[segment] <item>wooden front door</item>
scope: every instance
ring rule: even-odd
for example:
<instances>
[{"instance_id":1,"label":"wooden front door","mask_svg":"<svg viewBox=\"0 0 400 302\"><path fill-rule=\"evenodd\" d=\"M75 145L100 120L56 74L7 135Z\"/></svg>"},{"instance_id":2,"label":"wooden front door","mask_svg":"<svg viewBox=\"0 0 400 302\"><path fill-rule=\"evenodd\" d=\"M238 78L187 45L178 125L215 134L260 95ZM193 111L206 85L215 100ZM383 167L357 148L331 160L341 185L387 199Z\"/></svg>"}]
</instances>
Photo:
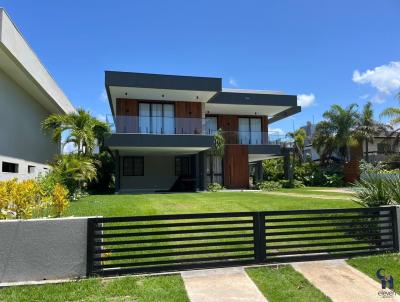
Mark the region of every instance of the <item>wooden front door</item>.
<instances>
[{"instance_id":1,"label":"wooden front door","mask_svg":"<svg viewBox=\"0 0 400 302\"><path fill-rule=\"evenodd\" d=\"M227 188L249 188L249 175L248 152L248 145L226 145L225 149L224 160L224 186Z\"/></svg>"}]
</instances>

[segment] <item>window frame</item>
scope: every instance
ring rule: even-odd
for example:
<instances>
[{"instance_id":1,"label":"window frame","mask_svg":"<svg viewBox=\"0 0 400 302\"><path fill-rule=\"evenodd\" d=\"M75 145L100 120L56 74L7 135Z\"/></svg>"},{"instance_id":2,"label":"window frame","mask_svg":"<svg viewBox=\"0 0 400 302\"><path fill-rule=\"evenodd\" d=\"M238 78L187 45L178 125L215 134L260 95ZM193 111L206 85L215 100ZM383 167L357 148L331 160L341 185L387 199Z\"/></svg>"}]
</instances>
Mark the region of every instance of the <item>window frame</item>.
<instances>
[{"instance_id":1,"label":"window frame","mask_svg":"<svg viewBox=\"0 0 400 302\"><path fill-rule=\"evenodd\" d=\"M125 176L144 176L144 157L142 156L123 156L122 163L122 175ZM135 173L136 171L135 160L137 160L138 158L141 162L142 167L139 175ZM126 168L126 160L132 160L132 166L130 170L133 172L129 173Z\"/></svg>"}]
</instances>

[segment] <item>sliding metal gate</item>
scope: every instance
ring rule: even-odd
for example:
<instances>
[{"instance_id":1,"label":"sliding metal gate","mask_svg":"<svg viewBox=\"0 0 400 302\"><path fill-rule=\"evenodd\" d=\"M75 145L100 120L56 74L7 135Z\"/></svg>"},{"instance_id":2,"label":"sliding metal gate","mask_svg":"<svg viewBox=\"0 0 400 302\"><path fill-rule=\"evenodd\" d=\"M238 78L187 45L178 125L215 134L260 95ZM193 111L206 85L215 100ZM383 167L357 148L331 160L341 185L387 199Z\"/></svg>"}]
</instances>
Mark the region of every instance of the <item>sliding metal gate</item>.
<instances>
[{"instance_id":1,"label":"sliding metal gate","mask_svg":"<svg viewBox=\"0 0 400 302\"><path fill-rule=\"evenodd\" d=\"M343 258L387 252L398 251L397 217L395 207L365 208L308 210L197 214L96 218L89 218L88 226L87 274L104 276L134 273L144 273L229 266L339 258Z\"/></svg>"}]
</instances>

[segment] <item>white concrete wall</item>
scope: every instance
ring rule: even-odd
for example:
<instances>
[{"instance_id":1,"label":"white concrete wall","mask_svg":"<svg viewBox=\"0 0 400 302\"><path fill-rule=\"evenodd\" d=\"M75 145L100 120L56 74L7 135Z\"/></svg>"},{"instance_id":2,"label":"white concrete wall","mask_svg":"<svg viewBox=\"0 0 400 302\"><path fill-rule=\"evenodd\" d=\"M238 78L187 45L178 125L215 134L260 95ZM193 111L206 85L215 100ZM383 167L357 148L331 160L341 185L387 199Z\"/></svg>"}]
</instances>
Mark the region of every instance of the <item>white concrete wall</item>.
<instances>
[{"instance_id":1,"label":"white concrete wall","mask_svg":"<svg viewBox=\"0 0 400 302\"><path fill-rule=\"evenodd\" d=\"M39 175L43 175L49 172L50 168L48 165L40 163L25 160L17 158L1 156L0 154L0 181L16 178L20 180L33 179L37 178ZM18 173L2 172L1 171L2 162L10 162L18 164ZM29 173L28 167L31 166L35 167L33 173Z\"/></svg>"},{"instance_id":2,"label":"white concrete wall","mask_svg":"<svg viewBox=\"0 0 400 302\"><path fill-rule=\"evenodd\" d=\"M123 176L123 155L121 155L120 161L121 185L120 190L121 192L138 191L148 191L165 190L169 190L175 182L177 178L175 175L175 156L144 156L144 176Z\"/></svg>"},{"instance_id":3,"label":"white concrete wall","mask_svg":"<svg viewBox=\"0 0 400 302\"><path fill-rule=\"evenodd\" d=\"M46 110L32 97L0 69L0 161L4 161L8 161L21 164L20 170L18 174L22 174L21 177L29 176L27 169L28 164L38 167L38 171L42 169L47 163L53 159L55 155L60 153L60 149L59 144L52 141L50 135L45 135L41 129L41 122L51 113ZM0 178L6 177L3 174ZM0 174L1 172L1 163L0 163Z\"/></svg>"},{"instance_id":4,"label":"white concrete wall","mask_svg":"<svg viewBox=\"0 0 400 302\"><path fill-rule=\"evenodd\" d=\"M87 238L87 218L44 219L20 220L14 220L0 221L0 283L11 282L48 280L82 277L86 276Z\"/></svg>"}]
</instances>

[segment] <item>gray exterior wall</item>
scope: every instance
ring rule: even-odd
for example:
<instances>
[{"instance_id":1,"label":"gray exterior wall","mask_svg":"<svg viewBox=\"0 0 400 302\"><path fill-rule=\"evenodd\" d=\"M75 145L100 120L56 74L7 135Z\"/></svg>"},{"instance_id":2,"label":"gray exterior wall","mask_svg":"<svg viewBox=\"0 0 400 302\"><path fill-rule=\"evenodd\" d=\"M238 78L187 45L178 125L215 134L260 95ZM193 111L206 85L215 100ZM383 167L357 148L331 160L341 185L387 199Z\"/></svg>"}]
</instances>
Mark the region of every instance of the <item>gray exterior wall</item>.
<instances>
[{"instance_id":1,"label":"gray exterior wall","mask_svg":"<svg viewBox=\"0 0 400 302\"><path fill-rule=\"evenodd\" d=\"M45 164L60 152L59 144L52 142L49 136L44 135L41 129L41 121L51 113L46 110L32 97L12 80L0 69L0 152L0 157L6 157L15 159L15 162L29 162L32 164ZM27 171L22 171L22 164L19 173L27 173Z\"/></svg>"},{"instance_id":2,"label":"gray exterior wall","mask_svg":"<svg viewBox=\"0 0 400 302\"><path fill-rule=\"evenodd\" d=\"M120 157L120 192L142 191L146 191L169 190L177 179L175 175L175 156L144 156L144 176L123 176L123 154Z\"/></svg>"},{"instance_id":3,"label":"gray exterior wall","mask_svg":"<svg viewBox=\"0 0 400 302\"><path fill-rule=\"evenodd\" d=\"M87 218L80 218L48 219L14 220L0 221L0 283L10 282L33 281L61 279L82 277L86 276L87 238Z\"/></svg>"}]
</instances>

